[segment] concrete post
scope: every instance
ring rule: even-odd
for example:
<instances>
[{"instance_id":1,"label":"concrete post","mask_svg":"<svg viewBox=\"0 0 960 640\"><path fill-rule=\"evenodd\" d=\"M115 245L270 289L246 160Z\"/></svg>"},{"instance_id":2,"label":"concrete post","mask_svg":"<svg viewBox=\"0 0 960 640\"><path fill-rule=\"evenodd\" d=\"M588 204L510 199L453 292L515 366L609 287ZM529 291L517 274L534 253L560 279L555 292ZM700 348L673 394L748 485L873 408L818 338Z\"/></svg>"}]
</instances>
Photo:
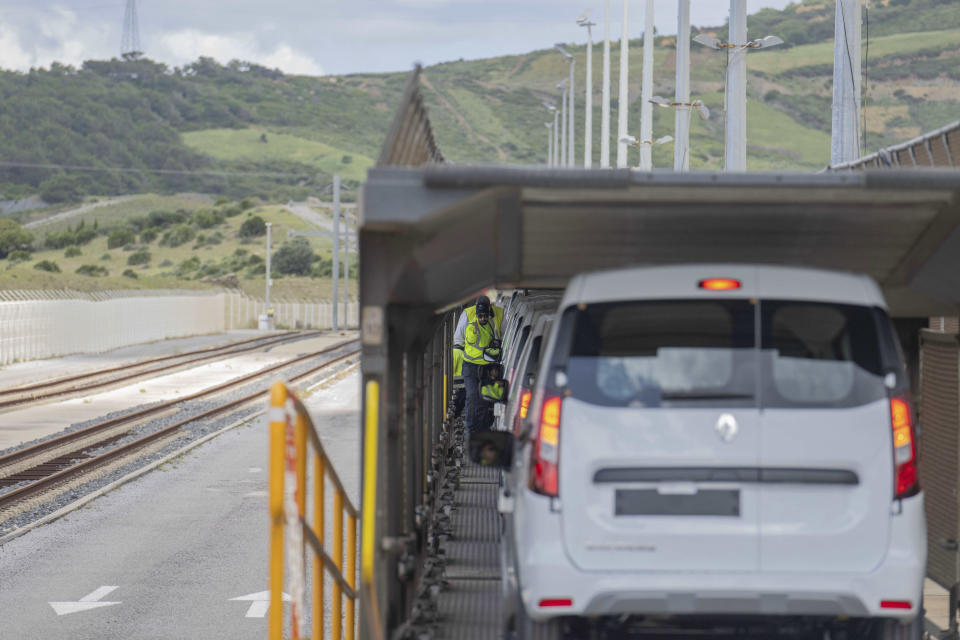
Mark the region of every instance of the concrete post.
<instances>
[{"instance_id":1,"label":"concrete post","mask_svg":"<svg viewBox=\"0 0 960 640\"><path fill-rule=\"evenodd\" d=\"M676 62L676 87L675 102L679 103L675 112L675 128L674 167L675 171L689 171L689 155L690 95L689 79L690 51L690 0L678 0L678 28Z\"/></svg>"},{"instance_id":2,"label":"concrete post","mask_svg":"<svg viewBox=\"0 0 960 640\"><path fill-rule=\"evenodd\" d=\"M339 278L339 259L340 255L339 246L340 235L339 231L340 225L340 176L334 176L333 180L333 240L332 285L332 329L335 331L339 330L338 313L339 291L338 292Z\"/></svg>"},{"instance_id":3,"label":"concrete post","mask_svg":"<svg viewBox=\"0 0 960 640\"><path fill-rule=\"evenodd\" d=\"M653 94L653 70L654 52L653 48L655 35L654 22L654 0L646 0L645 13L645 28L643 44L643 52L641 90L640 159L639 166L641 170L648 171L652 169L653 104L649 101Z\"/></svg>"},{"instance_id":4,"label":"concrete post","mask_svg":"<svg viewBox=\"0 0 960 640\"><path fill-rule=\"evenodd\" d=\"M271 231L272 223L268 222L266 224L266 250L265 299L265 310L269 311L270 307L271 268L271 255L272 251L271 240Z\"/></svg>"},{"instance_id":5,"label":"concrete post","mask_svg":"<svg viewBox=\"0 0 960 640\"><path fill-rule=\"evenodd\" d=\"M575 95L574 82L575 62L571 57L570 64L569 91L568 90L569 106L568 110L569 124L569 134L567 165L570 167L574 167L575 133Z\"/></svg>"},{"instance_id":6,"label":"concrete post","mask_svg":"<svg viewBox=\"0 0 960 640\"><path fill-rule=\"evenodd\" d=\"M591 168L592 164L592 54L593 45L592 36L592 24L587 24L588 36L588 42L586 60L585 101L585 131L584 168Z\"/></svg>"},{"instance_id":7,"label":"concrete post","mask_svg":"<svg viewBox=\"0 0 960 640\"><path fill-rule=\"evenodd\" d=\"M610 24L610 0L605 0L603 58L602 85L601 141L600 164L603 169L610 166L610 151L609 147L610 139Z\"/></svg>"},{"instance_id":8,"label":"concrete post","mask_svg":"<svg viewBox=\"0 0 960 640\"><path fill-rule=\"evenodd\" d=\"M861 38L861 0L838 0L836 4L832 118L831 165L853 161L860 157Z\"/></svg>"},{"instance_id":9,"label":"concrete post","mask_svg":"<svg viewBox=\"0 0 960 640\"><path fill-rule=\"evenodd\" d=\"M747 139L746 122L746 58L748 50L745 46L747 42L747 0L731 0L729 24L729 44L733 45L728 49L728 65L725 94L726 108L725 147L725 171L745 171Z\"/></svg>"},{"instance_id":10,"label":"concrete post","mask_svg":"<svg viewBox=\"0 0 960 640\"><path fill-rule=\"evenodd\" d=\"M623 17L620 50L618 120L617 143L617 168L627 168L627 144L621 141L627 136L629 100L628 75L629 58L628 25L628 0L623 0Z\"/></svg>"}]
</instances>

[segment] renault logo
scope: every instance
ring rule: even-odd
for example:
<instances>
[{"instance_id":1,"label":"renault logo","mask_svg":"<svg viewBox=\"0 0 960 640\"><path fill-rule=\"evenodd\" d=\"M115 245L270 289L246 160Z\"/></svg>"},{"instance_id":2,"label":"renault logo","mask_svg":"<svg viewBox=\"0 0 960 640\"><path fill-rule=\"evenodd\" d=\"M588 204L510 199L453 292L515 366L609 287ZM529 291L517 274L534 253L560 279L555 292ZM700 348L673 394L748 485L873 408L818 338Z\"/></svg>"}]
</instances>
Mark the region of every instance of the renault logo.
<instances>
[{"instance_id":1,"label":"renault logo","mask_svg":"<svg viewBox=\"0 0 960 640\"><path fill-rule=\"evenodd\" d=\"M720 416L716 422L715 429L718 435L723 442L731 442L736 436L738 432L738 425L736 420L733 415L726 413Z\"/></svg>"}]
</instances>

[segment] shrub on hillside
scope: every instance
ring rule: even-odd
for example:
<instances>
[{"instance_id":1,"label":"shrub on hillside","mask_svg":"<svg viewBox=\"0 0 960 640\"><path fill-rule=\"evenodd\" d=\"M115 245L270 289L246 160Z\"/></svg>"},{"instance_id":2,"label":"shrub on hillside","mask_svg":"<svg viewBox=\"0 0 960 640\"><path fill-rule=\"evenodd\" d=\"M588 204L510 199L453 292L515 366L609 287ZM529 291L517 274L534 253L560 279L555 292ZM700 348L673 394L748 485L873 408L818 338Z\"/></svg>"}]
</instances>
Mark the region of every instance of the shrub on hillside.
<instances>
[{"instance_id":1,"label":"shrub on hillside","mask_svg":"<svg viewBox=\"0 0 960 640\"><path fill-rule=\"evenodd\" d=\"M246 211L255 207L256 206L252 198L244 198L240 203L240 207L242 211Z\"/></svg>"},{"instance_id":2,"label":"shrub on hillside","mask_svg":"<svg viewBox=\"0 0 960 640\"><path fill-rule=\"evenodd\" d=\"M296 238L290 242L286 242L274 253L272 267L277 273L285 275L307 275L310 271L315 255L308 242L303 238Z\"/></svg>"},{"instance_id":3,"label":"shrub on hillside","mask_svg":"<svg viewBox=\"0 0 960 640\"><path fill-rule=\"evenodd\" d=\"M152 257L150 252L142 249L131 254L128 258L127 262L129 266L143 265L148 264L151 260Z\"/></svg>"},{"instance_id":4,"label":"shrub on hillside","mask_svg":"<svg viewBox=\"0 0 960 640\"><path fill-rule=\"evenodd\" d=\"M176 225L164 234L160 242L161 246L177 247L193 240L195 236L195 230L188 224L182 223Z\"/></svg>"},{"instance_id":5,"label":"shrub on hillside","mask_svg":"<svg viewBox=\"0 0 960 640\"><path fill-rule=\"evenodd\" d=\"M109 273L105 267L98 265L83 265L75 271L76 274L94 277L98 277L107 276Z\"/></svg>"},{"instance_id":6,"label":"shrub on hillside","mask_svg":"<svg viewBox=\"0 0 960 640\"><path fill-rule=\"evenodd\" d=\"M144 230L140 233L140 240L141 244L148 244L154 241L158 237L159 233L156 228L151 227Z\"/></svg>"},{"instance_id":7,"label":"shrub on hillside","mask_svg":"<svg viewBox=\"0 0 960 640\"><path fill-rule=\"evenodd\" d=\"M110 231L107 243L108 249L123 247L134 242L135 238L134 232L128 228L118 227Z\"/></svg>"},{"instance_id":8,"label":"shrub on hillside","mask_svg":"<svg viewBox=\"0 0 960 640\"><path fill-rule=\"evenodd\" d=\"M56 262L48 260L43 260L34 264L34 269L45 271L53 273L60 273L61 271L60 267L58 266Z\"/></svg>"},{"instance_id":9,"label":"shrub on hillside","mask_svg":"<svg viewBox=\"0 0 960 640\"><path fill-rule=\"evenodd\" d=\"M208 229L214 227L223 223L226 217L224 213L217 211L199 210L194 213L193 218L194 224L201 229Z\"/></svg>"},{"instance_id":10,"label":"shrub on hillside","mask_svg":"<svg viewBox=\"0 0 960 640\"><path fill-rule=\"evenodd\" d=\"M28 261L32 259L32 253L28 250L19 249L9 253L7 257L12 262L19 262Z\"/></svg>"},{"instance_id":11,"label":"shrub on hillside","mask_svg":"<svg viewBox=\"0 0 960 640\"><path fill-rule=\"evenodd\" d=\"M72 246L67 247L64 253L65 258L69 258L74 257L82 255L82 251L79 247L75 245L70 245Z\"/></svg>"},{"instance_id":12,"label":"shrub on hillside","mask_svg":"<svg viewBox=\"0 0 960 640\"><path fill-rule=\"evenodd\" d=\"M44 239L44 245L51 249L62 249L72 245L86 245L98 235L96 228L84 227L76 230L68 229L64 231L52 232L46 235Z\"/></svg>"},{"instance_id":13,"label":"shrub on hillside","mask_svg":"<svg viewBox=\"0 0 960 640\"><path fill-rule=\"evenodd\" d=\"M121 274L125 277L127 277L133 279L138 279L138 274L131 269L127 269Z\"/></svg>"},{"instance_id":14,"label":"shrub on hillside","mask_svg":"<svg viewBox=\"0 0 960 640\"><path fill-rule=\"evenodd\" d=\"M105 253L101 255L100 260L107 261L112 260L112 255L109 253Z\"/></svg>"},{"instance_id":15,"label":"shrub on hillside","mask_svg":"<svg viewBox=\"0 0 960 640\"><path fill-rule=\"evenodd\" d=\"M242 210L239 205L232 205L223 209L224 216L228 218L237 216L241 214Z\"/></svg>"},{"instance_id":16,"label":"shrub on hillside","mask_svg":"<svg viewBox=\"0 0 960 640\"><path fill-rule=\"evenodd\" d=\"M266 223L260 216L251 216L246 219L241 226L239 232L239 236L243 238L251 238L266 235Z\"/></svg>"},{"instance_id":17,"label":"shrub on hillside","mask_svg":"<svg viewBox=\"0 0 960 640\"><path fill-rule=\"evenodd\" d=\"M18 250L23 250L29 248L33 241L33 236L30 232L23 229L20 224L13 220L8 218L0 219L0 258L7 257L9 253Z\"/></svg>"}]
</instances>

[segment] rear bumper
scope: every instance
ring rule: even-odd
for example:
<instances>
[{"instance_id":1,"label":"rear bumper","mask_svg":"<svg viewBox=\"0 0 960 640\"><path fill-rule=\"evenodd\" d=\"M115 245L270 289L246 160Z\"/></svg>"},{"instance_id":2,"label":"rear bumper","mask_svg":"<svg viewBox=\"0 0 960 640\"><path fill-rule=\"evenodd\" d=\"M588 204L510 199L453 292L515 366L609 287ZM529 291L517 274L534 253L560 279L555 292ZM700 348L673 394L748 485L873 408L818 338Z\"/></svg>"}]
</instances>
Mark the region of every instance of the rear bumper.
<instances>
[{"instance_id":1,"label":"rear bumper","mask_svg":"<svg viewBox=\"0 0 960 640\"><path fill-rule=\"evenodd\" d=\"M632 614L665 615L731 615L888 617L907 622L918 615L926 564L926 536L923 499L921 495L902 501L902 512L891 517L890 545L883 561L871 573L798 573L594 572L582 571L571 563L563 547L558 514L549 512L549 505L539 514L533 514L545 505L526 504L531 513L520 536L528 536L540 527L535 544L524 544L519 538L521 597L530 616L537 619L566 615L609 615ZM572 599L570 607L539 607L541 600ZM909 601L910 609L881 608L881 601Z\"/></svg>"}]
</instances>

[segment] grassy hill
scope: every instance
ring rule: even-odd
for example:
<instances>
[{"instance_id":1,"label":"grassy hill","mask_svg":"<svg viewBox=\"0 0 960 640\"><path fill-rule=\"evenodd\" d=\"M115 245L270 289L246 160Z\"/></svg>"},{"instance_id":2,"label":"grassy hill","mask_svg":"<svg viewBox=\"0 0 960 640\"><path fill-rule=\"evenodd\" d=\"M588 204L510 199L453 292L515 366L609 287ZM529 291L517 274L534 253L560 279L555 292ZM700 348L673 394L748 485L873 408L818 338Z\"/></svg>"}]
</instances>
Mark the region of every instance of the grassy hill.
<instances>
[{"instance_id":1,"label":"grassy hill","mask_svg":"<svg viewBox=\"0 0 960 640\"><path fill-rule=\"evenodd\" d=\"M263 289L263 266L254 258L263 240L240 236L242 222L253 215L274 222L278 247L287 230L310 227L276 202L328 196L332 174L343 176L349 201L378 155L408 74L356 74L332 77L300 77L236 60L225 65L203 58L183 69L172 69L151 61L88 61L79 69L57 65L24 73L0 72L0 191L7 199L39 194L50 206L7 215L24 223L68 211L84 198L140 194L34 229L34 255L28 260L0 260L0 288L67 287L77 288L210 286L233 274L237 285L253 292ZM826 0L804 0L779 11L764 9L748 19L749 38L778 34L787 42L780 47L748 54L748 168L755 169L819 170L829 161L834 3ZM543 164L546 160L545 101L559 102L555 84L568 75L567 63L552 49L514 55L433 65L423 71L423 90L441 149L450 161ZM954 0L874 0L869 11L869 57L864 50L866 85L864 154L960 119L960 13ZM694 45L691 55L691 94L711 107L710 121L691 120L691 165L695 170L722 168L725 54ZM308 276L282 278L281 285L293 294L328 291L329 241L310 239L315 258ZM659 36L655 44L655 94L673 96L677 37ZM630 46L630 132L639 130L641 40ZM570 45L577 60L577 159L581 159L586 47ZM98 232L68 258L66 246L50 247L49 234L76 233L80 223ZM594 141L600 136L601 44L596 44L593 57ZM143 235L145 217L154 212L183 213L184 219ZM673 111L654 110L654 137L673 133ZM190 239L173 246L162 238L176 225L191 227ZM120 247L108 248L110 230L127 228L136 237ZM654 166L672 167L673 147L668 144L654 149ZM49 163L82 166L84 171L23 166ZM131 266L130 254L148 251L150 259ZM43 261L56 262L59 273L33 268ZM726 27L702 30L726 40ZM618 70L619 52L615 43L610 68Z\"/></svg>"},{"instance_id":2,"label":"grassy hill","mask_svg":"<svg viewBox=\"0 0 960 640\"><path fill-rule=\"evenodd\" d=\"M238 288L261 297L265 286L265 233L244 233L244 225L254 217L271 223L274 254L274 297L323 299L329 297L332 286L330 279L333 240L325 237L310 237L297 241L288 239L289 231L315 232L319 229L283 206L232 201L199 195L172 196L145 194L111 203L85 213L32 228L34 251L8 255L0 264L0 289L71 289L75 290L197 288L222 287ZM307 243L309 256L298 274L278 263L278 252L297 242ZM355 295L356 264L352 265L353 290Z\"/></svg>"}]
</instances>

